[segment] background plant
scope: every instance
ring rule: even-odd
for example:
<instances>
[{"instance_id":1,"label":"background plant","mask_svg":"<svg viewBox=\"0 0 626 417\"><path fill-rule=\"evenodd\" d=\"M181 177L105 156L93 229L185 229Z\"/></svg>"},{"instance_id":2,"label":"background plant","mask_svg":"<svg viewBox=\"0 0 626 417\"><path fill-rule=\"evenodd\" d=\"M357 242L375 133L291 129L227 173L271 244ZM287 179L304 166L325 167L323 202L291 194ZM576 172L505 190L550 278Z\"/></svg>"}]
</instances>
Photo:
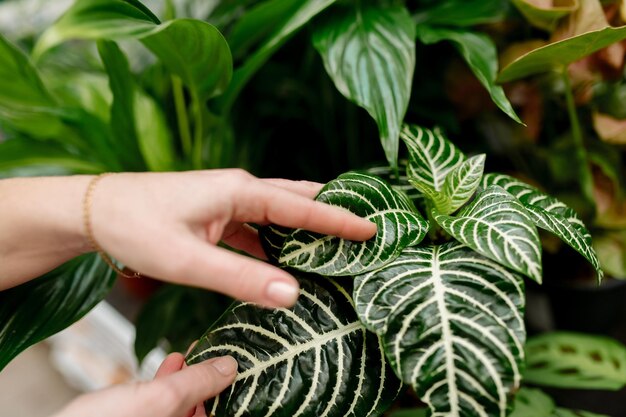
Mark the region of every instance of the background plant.
<instances>
[{"instance_id":1,"label":"background plant","mask_svg":"<svg viewBox=\"0 0 626 417\"><path fill-rule=\"evenodd\" d=\"M52 27L33 25L33 33L9 28L0 42L0 129L6 140L0 144L1 176L79 173L130 170L166 170L242 166L261 176L279 176L327 181L346 171L386 161L382 170L396 186L404 168L398 167L399 136L403 119L425 126L441 126L452 135L459 147L477 153L488 151L491 167L533 180L575 208L591 227L603 266L614 276L623 276L621 158L618 135L621 103L622 64L615 53L624 35L618 1L573 1L557 7L538 7L531 1L343 1L152 1L149 9L137 2L80 0ZM24 318L10 322L17 328L41 328L34 338L16 338L14 351L2 349L3 365L22 349L73 322L105 295L114 280L81 271L98 271L103 267L94 256L78 260L81 267L65 267L51 273L70 289L81 289L60 307L60 299L45 304L32 299L24 304L42 306L37 315L26 315L8 308L6 314ZM146 307L153 317L172 317L183 299L178 289L167 290ZM150 331L149 313L143 313L137 352L144 354L159 336L168 336L174 347L185 343L164 325L161 335ZM420 198L417 205L431 205L422 212L431 217L433 207L446 212L455 202ZM27 291L16 289L2 294L3 301L26 296ZM509 65L521 42L529 53ZM59 320L52 324L40 320L60 310ZM505 85L510 101L498 81L515 80ZM498 50L505 69L498 72ZM420 182L422 194L434 194ZM580 59L566 71L562 65ZM444 234L431 232L430 240ZM207 325L198 323L197 334ZM320 159L329 164L320 170Z\"/></svg>"}]
</instances>

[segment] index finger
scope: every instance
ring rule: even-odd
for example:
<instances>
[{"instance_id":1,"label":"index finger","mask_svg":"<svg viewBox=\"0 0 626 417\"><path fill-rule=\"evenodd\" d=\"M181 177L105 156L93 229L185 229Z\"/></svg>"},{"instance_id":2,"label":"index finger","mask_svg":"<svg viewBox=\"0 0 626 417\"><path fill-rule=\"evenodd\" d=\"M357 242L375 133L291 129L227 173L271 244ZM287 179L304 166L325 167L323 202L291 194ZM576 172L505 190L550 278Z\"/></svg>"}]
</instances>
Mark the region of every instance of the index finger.
<instances>
[{"instance_id":1,"label":"index finger","mask_svg":"<svg viewBox=\"0 0 626 417\"><path fill-rule=\"evenodd\" d=\"M262 182L262 186L256 183L252 192L247 193L248 197L253 199L247 205L250 209L237 214L248 218L237 220L249 222L268 222L283 226L294 228L300 228L327 235L331 235L346 239L361 241L369 239L375 234L377 229L376 224L344 209L315 201L294 192Z\"/></svg>"}]
</instances>

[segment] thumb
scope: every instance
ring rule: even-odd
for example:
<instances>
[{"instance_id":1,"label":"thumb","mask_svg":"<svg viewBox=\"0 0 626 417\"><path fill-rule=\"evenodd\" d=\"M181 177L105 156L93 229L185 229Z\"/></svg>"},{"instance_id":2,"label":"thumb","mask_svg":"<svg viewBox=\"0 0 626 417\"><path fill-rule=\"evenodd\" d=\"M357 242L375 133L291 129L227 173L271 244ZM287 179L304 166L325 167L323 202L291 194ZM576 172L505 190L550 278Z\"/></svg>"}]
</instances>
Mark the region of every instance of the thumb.
<instances>
[{"instance_id":1,"label":"thumb","mask_svg":"<svg viewBox=\"0 0 626 417\"><path fill-rule=\"evenodd\" d=\"M219 394L235 380L237 368L237 361L228 355L223 357L215 358L185 368L178 372L157 379L149 384L149 397L154 398L159 398L166 404L161 404L162 408L169 410L168 415L176 416L183 415L191 408L202 402Z\"/></svg>"}]
</instances>

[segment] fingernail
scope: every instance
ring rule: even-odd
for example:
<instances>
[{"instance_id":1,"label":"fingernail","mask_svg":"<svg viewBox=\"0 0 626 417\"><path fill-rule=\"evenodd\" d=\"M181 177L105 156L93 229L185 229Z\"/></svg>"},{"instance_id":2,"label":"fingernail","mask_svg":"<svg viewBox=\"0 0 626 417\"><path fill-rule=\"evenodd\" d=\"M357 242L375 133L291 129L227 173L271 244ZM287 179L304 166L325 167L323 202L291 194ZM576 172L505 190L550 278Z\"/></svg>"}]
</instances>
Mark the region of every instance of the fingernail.
<instances>
[{"instance_id":1,"label":"fingernail","mask_svg":"<svg viewBox=\"0 0 626 417\"><path fill-rule=\"evenodd\" d=\"M237 362L233 357L229 356L223 356L210 363L221 375L225 376L229 376L236 372L238 366Z\"/></svg>"},{"instance_id":2,"label":"fingernail","mask_svg":"<svg viewBox=\"0 0 626 417\"><path fill-rule=\"evenodd\" d=\"M277 305L288 306L294 305L299 295L299 286L283 281L272 281L268 286L266 292L267 297L276 303Z\"/></svg>"}]
</instances>

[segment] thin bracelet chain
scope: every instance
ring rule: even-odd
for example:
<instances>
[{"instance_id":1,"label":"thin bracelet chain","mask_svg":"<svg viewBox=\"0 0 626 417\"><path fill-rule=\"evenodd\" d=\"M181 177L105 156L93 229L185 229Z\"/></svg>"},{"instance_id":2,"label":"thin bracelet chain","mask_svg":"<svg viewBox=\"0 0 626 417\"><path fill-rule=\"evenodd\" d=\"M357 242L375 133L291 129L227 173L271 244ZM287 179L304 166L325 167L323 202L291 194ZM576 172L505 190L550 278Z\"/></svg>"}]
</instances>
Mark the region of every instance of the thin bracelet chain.
<instances>
[{"instance_id":1,"label":"thin bracelet chain","mask_svg":"<svg viewBox=\"0 0 626 417\"><path fill-rule=\"evenodd\" d=\"M99 181L103 178L113 174L111 173L104 173L92 178L89 184L83 200L83 217L86 234L87 239L94 250L98 253L105 263L119 275L125 278L140 278L141 274L135 271L132 275L124 272L116 266L111 258L98 244L95 239L93 232L91 220L91 207L93 194Z\"/></svg>"}]
</instances>

